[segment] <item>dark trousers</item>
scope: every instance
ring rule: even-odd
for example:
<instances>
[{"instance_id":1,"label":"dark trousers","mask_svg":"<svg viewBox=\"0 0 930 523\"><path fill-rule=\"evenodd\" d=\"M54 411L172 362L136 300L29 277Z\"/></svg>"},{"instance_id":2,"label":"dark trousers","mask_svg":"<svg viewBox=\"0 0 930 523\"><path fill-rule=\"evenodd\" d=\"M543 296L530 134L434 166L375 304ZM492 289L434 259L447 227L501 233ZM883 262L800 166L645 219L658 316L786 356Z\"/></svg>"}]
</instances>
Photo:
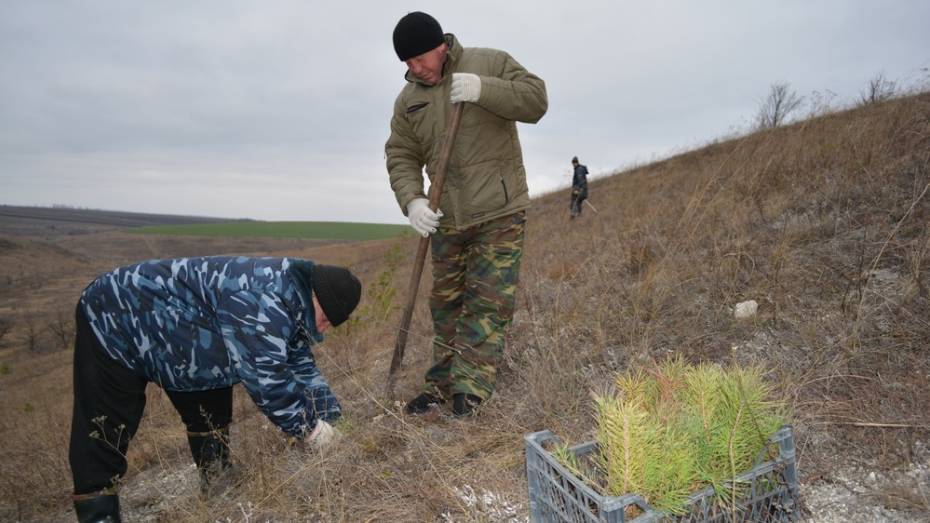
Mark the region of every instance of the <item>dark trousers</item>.
<instances>
[{"instance_id":1,"label":"dark trousers","mask_svg":"<svg viewBox=\"0 0 930 523\"><path fill-rule=\"evenodd\" d=\"M587 197L587 188L582 189L574 187L571 193L570 214L572 218L579 216L582 212L582 204Z\"/></svg>"},{"instance_id":2,"label":"dark trousers","mask_svg":"<svg viewBox=\"0 0 930 523\"><path fill-rule=\"evenodd\" d=\"M99 342L88 323L80 303L76 311L76 332L74 354L74 401L69 456L76 496L115 488L127 469L126 453L144 412L146 380L109 356ZM232 416L232 387L194 392L165 391L190 433L204 433L229 426Z\"/></svg>"}]
</instances>

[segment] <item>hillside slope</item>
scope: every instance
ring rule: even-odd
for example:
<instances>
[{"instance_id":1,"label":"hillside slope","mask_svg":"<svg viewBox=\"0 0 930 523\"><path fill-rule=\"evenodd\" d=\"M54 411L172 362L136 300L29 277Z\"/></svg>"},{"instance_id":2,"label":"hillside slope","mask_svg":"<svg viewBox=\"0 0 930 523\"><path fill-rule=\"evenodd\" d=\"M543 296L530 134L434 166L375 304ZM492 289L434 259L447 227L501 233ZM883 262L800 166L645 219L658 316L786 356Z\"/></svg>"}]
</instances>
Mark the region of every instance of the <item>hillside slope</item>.
<instances>
[{"instance_id":1,"label":"hillside slope","mask_svg":"<svg viewBox=\"0 0 930 523\"><path fill-rule=\"evenodd\" d=\"M540 197L530 212L518 308L496 394L477 419L455 420L442 413L414 419L401 416L398 403L382 394L414 244L409 238L379 242L362 247L330 246L298 252L328 263L350 264L361 274L366 289L358 322L329 337L317 356L347 411L342 442L323 456L288 446L238 390L233 442L241 483L218 500L200 500L192 489L167 488L180 474L191 480L180 422L158 390L150 390L149 412L130 456L132 467L124 490L127 512L142 520L209 521L307 520L340 521L507 521L527 514L521 435L546 428L573 442L590 439L592 427L590 392L606 388L615 372L676 353L690 361L759 362L771 369L770 378L790 398L796 417L801 473L806 489L841 480L852 465L898 479L871 486L861 502L888 518L904 521L930 516L930 506L919 482L894 472L926 460L930 433L929 348L930 334L930 95L923 94L826 116L724 142L590 183L591 208L578 219L569 221L567 189ZM68 485L64 452L50 443L43 448L51 464L2 487L2 506L18 518L55 519L66 509ZM414 394L428 362L430 331L424 288L415 317L397 400ZM48 430L54 423L3 423L5 466L23 466L28 426ZM750 320L734 320L731 307L748 298L760 302L759 314ZM21 419L21 403L6 401L0 418ZM18 380L17 389L47 387L42 380ZM68 403L68 398L45 396L49 402ZM12 378L0 377L5 394Z\"/></svg>"}]
</instances>

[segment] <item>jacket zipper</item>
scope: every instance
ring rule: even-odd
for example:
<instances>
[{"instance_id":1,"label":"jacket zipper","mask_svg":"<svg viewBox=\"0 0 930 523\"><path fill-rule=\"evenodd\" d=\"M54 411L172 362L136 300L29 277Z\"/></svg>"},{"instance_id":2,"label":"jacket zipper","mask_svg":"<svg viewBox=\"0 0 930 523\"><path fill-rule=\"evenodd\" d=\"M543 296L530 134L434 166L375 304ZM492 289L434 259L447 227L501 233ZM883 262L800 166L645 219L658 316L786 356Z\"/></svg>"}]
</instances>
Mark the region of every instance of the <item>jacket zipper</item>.
<instances>
[{"instance_id":1,"label":"jacket zipper","mask_svg":"<svg viewBox=\"0 0 930 523\"><path fill-rule=\"evenodd\" d=\"M507 187L501 174L499 174L500 181L502 186L505 197L505 203L509 203L509 196L508 192Z\"/></svg>"}]
</instances>

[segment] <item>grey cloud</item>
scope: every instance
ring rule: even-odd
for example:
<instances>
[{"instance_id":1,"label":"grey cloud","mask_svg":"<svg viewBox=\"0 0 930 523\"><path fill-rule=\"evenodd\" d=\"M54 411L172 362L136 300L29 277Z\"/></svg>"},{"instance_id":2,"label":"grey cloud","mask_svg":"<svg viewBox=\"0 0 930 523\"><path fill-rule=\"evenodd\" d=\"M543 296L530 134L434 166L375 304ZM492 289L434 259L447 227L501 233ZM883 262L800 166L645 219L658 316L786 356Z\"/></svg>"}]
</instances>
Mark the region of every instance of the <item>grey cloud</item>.
<instances>
[{"instance_id":1,"label":"grey cloud","mask_svg":"<svg viewBox=\"0 0 930 523\"><path fill-rule=\"evenodd\" d=\"M480 1L410 7L381 2L324 3L299 1L159 3L92 0L64 2L4 2L0 9L0 182L5 188L0 203L62 203L166 212L264 218L324 219L402 221L383 171L383 147L393 100L403 83L403 69L389 42L393 25L407 10L426 9L466 45L503 48L548 82L550 113L537 125L520 125L531 190L537 193L566 185L567 160L578 153L596 173L703 143L748 122L771 82L788 81L802 94L831 89L838 102L852 100L875 72L912 83L928 80L921 68L930 66L930 34L924 26L930 11L927 2L781 2L770 5L734 1L641 3L594 1L559 3Z\"/></svg>"}]
</instances>

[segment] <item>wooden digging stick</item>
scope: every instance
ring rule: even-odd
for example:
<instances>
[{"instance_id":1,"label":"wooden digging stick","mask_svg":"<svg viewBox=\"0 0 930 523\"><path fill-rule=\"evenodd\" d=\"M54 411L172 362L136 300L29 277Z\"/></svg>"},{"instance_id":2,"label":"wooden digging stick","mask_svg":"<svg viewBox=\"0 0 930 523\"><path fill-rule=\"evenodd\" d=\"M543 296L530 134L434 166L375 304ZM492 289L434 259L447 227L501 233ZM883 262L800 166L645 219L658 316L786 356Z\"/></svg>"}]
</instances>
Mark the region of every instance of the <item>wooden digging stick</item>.
<instances>
[{"instance_id":1,"label":"wooden digging stick","mask_svg":"<svg viewBox=\"0 0 930 523\"><path fill-rule=\"evenodd\" d=\"M584 201L585 205L586 204L597 214L599 214L596 208L586 199Z\"/></svg>"},{"instance_id":2,"label":"wooden digging stick","mask_svg":"<svg viewBox=\"0 0 930 523\"><path fill-rule=\"evenodd\" d=\"M430 244L429 236L420 239L411 276L408 293L408 298L397 335L392 359L387 381L386 394L388 398L393 398L394 387L397 373L402 363L408 334L425 260L426 254ZM446 127L445 136L442 146L436 172L429 191L429 208L435 212L438 207L441 195L453 144L456 137L463 109L465 103L458 103L453 105L453 110Z\"/></svg>"}]
</instances>

